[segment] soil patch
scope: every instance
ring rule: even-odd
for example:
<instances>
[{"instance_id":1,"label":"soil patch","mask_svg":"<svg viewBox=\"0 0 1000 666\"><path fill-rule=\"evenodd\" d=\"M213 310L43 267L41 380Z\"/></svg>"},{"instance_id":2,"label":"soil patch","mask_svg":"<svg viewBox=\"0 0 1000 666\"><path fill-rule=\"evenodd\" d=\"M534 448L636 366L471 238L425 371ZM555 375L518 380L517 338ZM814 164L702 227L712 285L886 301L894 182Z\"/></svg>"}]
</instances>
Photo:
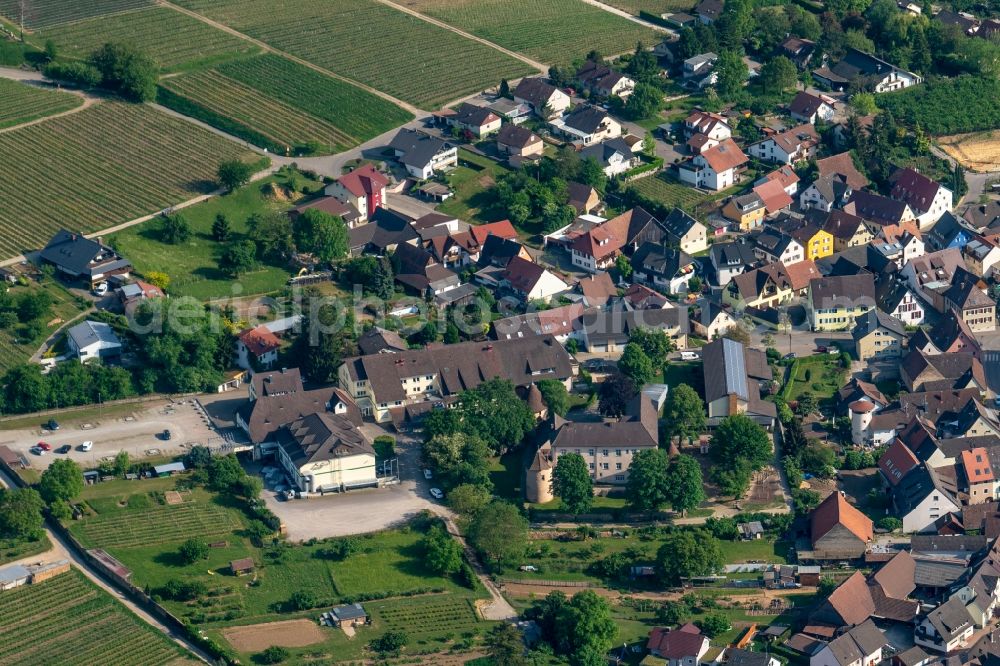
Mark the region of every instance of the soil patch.
<instances>
[{"instance_id":1,"label":"soil patch","mask_svg":"<svg viewBox=\"0 0 1000 666\"><path fill-rule=\"evenodd\" d=\"M303 647L324 641L326 637L323 631L315 622L305 619L300 619L228 628L223 631L223 635L233 648L241 652L259 652L271 646L294 647Z\"/></svg>"},{"instance_id":2,"label":"soil patch","mask_svg":"<svg viewBox=\"0 0 1000 666\"><path fill-rule=\"evenodd\" d=\"M967 169L975 171L993 171L1000 170L1000 131L988 131L939 137L938 142L943 150Z\"/></svg>"},{"instance_id":3,"label":"soil patch","mask_svg":"<svg viewBox=\"0 0 1000 666\"><path fill-rule=\"evenodd\" d=\"M170 491L164 492L165 501L167 505L178 505L183 503L183 499L180 493L176 491Z\"/></svg>"}]
</instances>

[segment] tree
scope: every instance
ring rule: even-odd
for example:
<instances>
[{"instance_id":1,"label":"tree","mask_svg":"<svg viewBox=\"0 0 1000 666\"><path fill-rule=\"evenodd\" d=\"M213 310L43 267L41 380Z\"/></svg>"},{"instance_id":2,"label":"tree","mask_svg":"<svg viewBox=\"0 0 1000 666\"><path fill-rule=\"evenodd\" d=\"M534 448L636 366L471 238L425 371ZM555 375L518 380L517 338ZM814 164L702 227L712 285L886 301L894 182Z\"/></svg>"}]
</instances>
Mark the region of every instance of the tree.
<instances>
[{"instance_id":1,"label":"tree","mask_svg":"<svg viewBox=\"0 0 1000 666\"><path fill-rule=\"evenodd\" d=\"M629 342L638 344L649 358L655 368L662 367L666 362L668 354L675 349L675 345L666 332L660 329L646 328L642 327L631 331Z\"/></svg>"},{"instance_id":2,"label":"tree","mask_svg":"<svg viewBox=\"0 0 1000 666\"><path fill-rule=\"evenodd\" d=\"M319 601L314 593L310 590L298 590L291 595L285 605L288 611L300 611L309 610L316 607Z\"/></svg>"},{"instance_id":3,"label":"tree","mask_svg":"<svg viewBox=\"0 0 1000 666\"><path fill-rule=\"evenodd\" d=\"M472 545L499 568L504 562L522 556L528 541L528 523L515 505L502 501L494 501L480 510L471 521L467 536Z\"/></svg>"},{"instance_id":4,"label":"tree","mask_svg":"<svg viewBox=\"0 0 1000 666\"><path fill-rule=\"evenodd\" d=\"M114 456L113 467L115 475L119 477L124 477L130 468L130 460L128 452L124 450L122 450Z\"/></svg>"},{"instance_id":5,"label":"tree","mask_svg":"<svg viewBox=\"0 0 1000 666\"><path fill-rule=\"evenodd\" d=\"M672 460L667 471L667 486L669 490L669 498L671 506L675 512L679 512L683 515L695 508L705 500L704 485L700 463L689 455L681 455Z\"/></svg>"},{"instance_id":6,"label":"tree","mask_svg":"<svg viewBox=\"0 0 1000 666\"><path fill-rule=\"evenodd\" d=\"M462 564L462 547L439 525L435 525L428 532L422 540L424 551L424 561L431 570L441 575L449 575L458 571Z\"/></svg>"},{"instance_id":7,"label":"tree","mask_svg":"<svg viewBox=\"0 0 1000 666\"><path fill-rule=\"evenodd\" d=\"M267 664L278 664L283 662L289 658L290 654L287 648L273 645L254 655L253 660L258 663Z\"/></svg>"},{"instance_id":8,"label":"tree","mask_svg":"<svg viewBox=\"0 0 1000 666\"><path fill-rule=\"evenodd\" d=\"M44 57L47 62L52 62L56 60L58 56L58 49L54 40L48 38L44 45Z\"/></svg>"},{"instance_id":9,"label":"tree","mask_svg":"<svg viewBox=\"0 0 1000 666\"><path fill-rule=\"evenodd\" d=\"M254 173L254 166L241 161L235 160L226 160L219 163L216 174L218 182L222 188L231 191L244 186L249 183Z\"/></svg>"},{"instance_id":10,"label":"tree","mask_svg":"<svg viewBox=\"0 0 1000 666\"><path fill-rule=\"evenodd\" d=\"M526 404L517 395L511 382L501 378L494 378L460 394L459 401L463 426L471 433L479 436L495 454L500 454L520 444L524 438L535 426L535 418Z\"/></svg>"},{"instance_id":11,"label":"tree","mask_svg":"<svg viewBox=\"0 0 1000 666\"><path fill-rule=\"evenodd\" d=\"M524 657L524 648L523 637L519 629L513 624L506 622L502 622L495 625L486 635L484 641L488 655L495 666L526 666L527 662Z\"/></svg>"},{"instance_id":12,"label":"tree","mask_svg":"<svg viewBox=\"0 0 1000 666\"><path fill-rule=\"evenodd\" d=\"M77 463L69 459L60 459L55 461L42 473L39 485L39 491L43 499L50 503L58 500L71 501L82 493L84 487L84 483L82 470Z\"/></svg>"},{"instance_id":13,"label":"tree","mask_svg":"<svg viewBox=\"0 0 1000 666\"><path fill-rule=\"evenodd\" d=\"M641 120L655 116L663 108L664 96L661 89L652 84L639 81L629 96L624 108L625 113L628 118L634 120Z\"/></svg>"},{"instance_id":14,"label":"tree","mask_svg":"<svg viewBox=\"0 0 1000 666\"><path fill-rule=\"evenodd\" d=\"M44 520L42 513L44 505L41 497L37 491L31 488L22 488L4 489L0 488L0 537L7 538L26 538L33 539L41 537Z\"/></svg>"},{"instance_id":15,"label":"tree","mask_svg":"<svg viewBox=\"0 0 1000 666\"><path fill-rule=\"evenodd\" d=\"M210 449L202 445L196 445L190 448L188 452L184 457L183 461L186 467L192 469L199 469L206 468L210 465L212 458Z\"/></svg>"},{"instance_id":16,"label":"tree","mask_svg":"<svg viewBox=\"0 0 1000 666\"><path fill-rule=\"evenodd\" d=\"M562 416L566 414L569 408L569 394L564 384L558 380L546 379L536 383L543 401L550 412Z\"/></svg>"},{"instance_id":17,"label":"tree","mask_svg":"<svg viewBox=\"0 0 1000 666\"><path fill-rule=\"evenodd\" d=\"M850 105L854 111L859 116L866 116L873 115L877 112L877 108L874 94L869 92L858 92L850 97Z\"/></svg>"},{"instance_id":18,"label":"tree","mask_svg":"<svg viewBox=\"0 0 1000 666\"><path fill-rule=\"evenodd\" d=\"M291 221L286 214L276 211L270 211L263 213L254 213L247 218L248 237L256 243L258 256L275 260L283 260L293 251L294 245Z\"/></svg>"},{"instance_id":19,"label":"tree","mask_svg":"<svg viewBox=\"0 0 1000 666\"><path fill-rule=\"evenodd\" d=\"M320 261L329 262L346 256L349 244L347 228L342 219L316 208L308 208L295 218L292 227L294 241L299 251L313 253Z\"/></svg>"},{"instance_id":20,"label":"tree","mask_svg":"<svg viewBox=\"0 0 1000 666\"><path fill-rule=\"evenodd\" d=\"M243 240L230 243L224 248L219 258L219 268L227 275L234 278L254 270L257 266L256 253L258 248L252 240Z\"/></svg>"},{"instance_id":21,"label":"tree","mask_svg":"<svg viewBox=\"0 0 1000 666\"><path fill-rule=\"evenodd\" d=\"M600 386L598 407L599 411L603 416L611 418L621 418L624 414L630 401L634 398L637 393L635 385L630 377L618 372L609 376Z\"/></svg>"},{"instance_id":22,"label":"tree","mask_svg":"<svg viewBox=\"0 0 1000 666\"><path fill-rule=\"evenodd\" d=\"M224 242L228 240L231 234L231 224L228 218L224 213L220 212L215 217L212 225L211 232L213 239L219 242Z\"/></svg>"},{"instance_id":23,"label":"tree","mask_svg":"<svg viewBox=\"0 0 1000 666\"><path fill-rule=\"evenodd\" d=\"M590 509L593 499L593 481L587 464L581 454L571 453L565 453L559 457L552 476L554 494L561 499L564 507L573 514L585 513Z\"/></svg>"},{"instance_id":24,"label":"tree","mask_svg":"<svg viewBox=\"0 0 1000 666\"><path fill-rule=\"evenodd\" d=\"M502 79L499 85L499 97L509 98L511 97L511 93L509 84L507 79Z\"/></svg>"},{"instance_id":25,"label":"tree","mask_svg":"<svg viewBox=\"0 0 1000 666\"><path fill-rule=\"evenodd\" d=\"M877 527L886 531L893 532L902 529L902 522L900 519L893 516L885 516L877 521Z\"/></svg>"},{"instance_id":26,"label":"tree","mask_svg":"<svg viewBox=\"0 0 1000 666\"><path fill-rule=\"evenodd\" d=\"M595 652L600 657L610 649L617 635L617 626L611 616L611 607L607 600L599 596L592 590L585 590L574 595L557 616L554 647L561 654L571 655L572 663L578 664L587 659L584 655Z\"/></svg>"},{"instance_id":27,"label":"tree","mask_svg":"<svg viewBox=\"0 0 1000 666\"><path fill-rule=\"evenodd\" d=\"M191 234L190 226L185 218L179 214L163 216L160 225L160 232L162 240L169 244L179 244L187 242Z\"/></svg>"},{"instance_id":28,"label":"tree","mask_svg":"<svg viewBox=\"0 0 1000 666\"><path fill-rule=\"evenodd\" d=\"M710 453L714 463L712 469L713 477L720 486L724 484L729 492L733 496L741 495L749 484L750 474L760 469L769 462L772 456L771 442L765 430L746 415L736 414L724 418L716 429L711 442Z\"/></svg>"},{"instance_id":29,"label":"tree","mask_svg":"<svg viewBox=\"0 0 1000 666\"><path fill-rule=\"evenodd\" d=\"M638 344L630 342L625 348L618 362L618 369L631 379L635 386L641 387L650 382L653 378L655 372L652 361Z\"/></svg>"},{"instance_id":30,"label":"tree","mask_svg":"<svg viewBox=\"0 0 1000 666\"><path fill-rule=\"evenodd\" d=\"M118 43L106 43L90 56L90 64L100 72L102 77L101 85L131 101L139 103L150 101L155 97L158 78L158 65L150 56L131 45Z\"/></svg>"},{"instance_id":31,"label":"tree","mask_svg":"<svg viewBox=\"0 0 1000 666\"><path fill-rule=\"evenodd\" d=\"M628 258L624 255L619 255L615 261L615 268L622 279L628 280L633 275L633 268Z\"/></svg>"},{"instance_id":32,"label":"tree","mask_svg":"<svg viewBox=\"0 0 1000 666\"><path fill-rule=\"evenodd\" d=\"M704 429L706 417L704 400L699 396L695 390L686 384L678 384L669 391L664 408L663 420L666 437L678 436L684 439L697 437Z\"/></svg>"},{"instance_id":33,"label":"tree","mask_svg":"<svg viewBox=\"0 0 1000 666\"><path fill-rule=\"evenodd\" d=\"M0 383L3 398L2 403L3 411L7 413L22 413L38 411L47 407L49 402L49 387L38 363L17 365L8 370Z\"/></svg>"},{"instance_id":34,"label":"tree","mask_svg":"<svg viewBox=\"0 0 1000 666\"><path fill-rule=\"evenodd\" d=\"M484 486L466 483L456 486L448 493L447 500L449 507L461 516L470 517L474 515L491 501L492 497L491 492Z\"/></svg>"},{"instance_id":35,"label":"tree","mask_svg":"<svg viewBox=\"0 0 1000 666\"><path fill-rule=\"evenodd\" d=\"M667 585L678 585L683 578L710 575L722 568L724 560L719 542L715 537L701 529L676 529L667 534L657 553L657 571Z\"/></svg>"},{"instance_id":36,"label":"tree","mask_svg":"<svg viewBox=\"0 0 1000 666\"><path fill-rule=\"evenodd\" d=\"M209 553L209 546L204 540L196 538L189 538L180 545L178 552L179 560L186 565L190 565L200 560L208 559Z\"/></svg>"},{"instance_id":37,"label":"tree","mask_svg":"<svg viewBox=\"0 0 1000 666\"><path fill-rule=\"evenodd\" d=\"M737 322L728 328L723 335L724 338L730 339L740 343L746 346L752 344L751 336L749 331L743 323Z\"/></svg>"},{"instance_id":38,"label":"tree","mask_svg":"<svg viewBox=\"0 0 1000 666\"><path fill-rule=\"evenodd\" d=\"M408 641L408 637L406 633L402 631L388 631L379 638L372 640L369 644L373 650L383 656L397 654L404 648Z\"/></svg>"},{"instance_id":39,"label":"tree","mask_svg":"<svg viewBox=\"0 0 1000 666\"><path fill-rule=\"evenodd\" d=\"M725 50L720 53L714 70L717 75L716 90L723 100L729 100L742 91L745 82L748 76L748 69L739 52L731 50Z\"/></svg>"},{"instance_id":40,"label":"tree","mask_svg":"<svg viewBox=\"0 0 1000 666\"><path fill-rule=\"evenodd\" d=\"M101 73L94 67L86 63L77 61L69 62L51 62L44 66L43 72L46 77L55 80L60 81L86 89L99 86L101 82Z\"/></svg>"},{"instance_id":41,"label":"tree","mask_svg":"<svg viewBox=\"0 0 1000 666\"><path fill-rule=\"evenodd\" d=\"M721 613L711 613L696 621L697 626L701 629L702 633L710 638L714 638L730 629L731 625L729 618L725 615Z\"/></svg>"},{"instance_id":42,"label":"tree","mask_svg":"<svg viewBox=\"0 0 1000 666\"><path fill-rule=\"evenodd\" d=\"M786 56L778 55L770 60L762 66L759 78L765 94L777 94L794 87L796 83L798 72L796 67Z\"/></svg>"},{"instance_id":43,"label":"tree","mask_svg":"<svg viewBox=\"0 0 1000 666\"><path fill-rule=\"evenodd\" d=\"M170 276L166 273L158 271L147 271L143 276L147 282L160 289L166 291L170 284L171 280Z\"/></svg>"},{"instance_id":44,"label":"tree","mask_svg":"<svg viewBox=\"0 0 1000 666\"><path fill-rule=\"evenodd\" d=\"M208 474L209 484L214 490L221 491L229 490L242 480L246 475L238 460L234 454L230 454L223 456L213 457L208 466Z\"/></svg>"},{"instance_id":45,"label":"tree","mask_svg":"<svg viewBox=\"0 0 1000 666\"><path fill-rule=\"evenodd\" d=\"M602 193L607 189L608 178L600 164L593 157L589 157L581 161L577 177L580 183L590 186Z\"/></svg>"},{"instance_id":46,"label":"tree","mask_svg":"<svg viewBox=\"0 0 1000 666\"><path fill-rule=\"evenodd\" d=\"M626 485L626 497L630 506L637 511L654 512L661 510L670 500L671 494L668 482L669 459L665 451L661 449L642 449L633 455L633 459L629 467L629 473Z\"/></svg>"},{"instance_id":47,"label":"tree","mask_svg":"<svg viewBox=\"0 0 1000 666\"><path fill-rule=\"evenodd\" d=\"M831 576L823 576L820 581L817 587L817 596L821 599L825 599L837 589L838 585L836 581Z\"/></svg>"}]
</instances>

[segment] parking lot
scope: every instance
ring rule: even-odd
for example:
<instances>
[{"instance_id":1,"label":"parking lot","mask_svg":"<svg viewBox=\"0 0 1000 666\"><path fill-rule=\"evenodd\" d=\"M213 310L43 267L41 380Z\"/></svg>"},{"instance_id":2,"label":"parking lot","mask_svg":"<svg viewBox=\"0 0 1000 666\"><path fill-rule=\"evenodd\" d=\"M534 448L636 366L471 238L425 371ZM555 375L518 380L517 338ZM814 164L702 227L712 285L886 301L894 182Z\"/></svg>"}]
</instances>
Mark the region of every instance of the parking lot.
<instances>
[{"instance_id":1,"label":"parking lot","mask_svg":"<svg viewBox=\"0 0 1000 666\"><path fill-rule=\"evenodd\" d=\"M0 443L22 454L32 467L41 470L47 468L53 460L66 457L75 460L86 468L96 467L102 460L125 450L135 460L153 456L182 453L195 444L219 444L218 436L192 399L170 402L137 403L136 410L130 414L103 419L99 416L86 421L74 421L71 412L55 417L61 427L54 431L40 427L0 432ZM41 441L49 444L54 449L40 456L29 451ZM79 445L85 441L93 441L93 448L88 452L79 451ZM72 446L70 453L59 454L54 451L64 445ZM162 436L163 430L169 430L171 435L169 441Z\"/></svg>"}]
</instances>

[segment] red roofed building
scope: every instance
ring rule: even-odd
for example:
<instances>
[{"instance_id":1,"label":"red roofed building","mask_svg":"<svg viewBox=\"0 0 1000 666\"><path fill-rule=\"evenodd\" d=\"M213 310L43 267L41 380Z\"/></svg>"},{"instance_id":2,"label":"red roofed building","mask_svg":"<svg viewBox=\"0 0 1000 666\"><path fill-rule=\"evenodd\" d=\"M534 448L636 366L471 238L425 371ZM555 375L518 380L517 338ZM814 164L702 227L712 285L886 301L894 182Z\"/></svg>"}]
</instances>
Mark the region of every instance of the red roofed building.
<instances>
[{"instance_id":1,"label":"red roofed building","mask_svg":"<svg viewBox=\"0 0 1000 666\"><path fill-rule=\"evenodd\" d=\"M762 177L770 182L776 180L780 182L784 190L791 196L795 195L798 190L799 177L790 165L784 165Z\"/></svg>"},{"instance_id":2,"label":"red roofed building","mask_svg":"<svg viewBox=\"0 0 1000 666\"><path fill-rule=\"evenodd\" d=\"M386 201L386 188L389 183L388 178L371 165L366 165L342 176L326 187L324 193L354 207L360 214L359 223L364 223L373 215L377 209L384 206Z\"/></svg>"},{"instance_id":3,"label":"red roofed building","mask_svg":"<svg viewBox=\"0 0 1000 666\"><path fill-rule=\"evenodd\" d=\"M789 207L793 203L793 199L785 190L780 180L768 180L752 188L753 192L761 199L768 215L772 214Z\"/></svg>"},{"instance_id":4,"label":"red roofed building","mask_svg":"<svg viewBox=\"0 0 1000 666\"><path fill-rule=\"evenodd\" d=\"M237 352L237 365L248 370L255 368L270 368L277 360L277 353L281 343L279 338L265 326L261 325L254 328L245 330L238 335L236 348Z\"/></svg>"},{"instance_id":5,"label":"red roofed building","mask_svg":"<svg viewBox=\"0 0 1000 666\"><path fill-rule=\"evenodd\" d=\"M652 655L666 659L668 666L697 666L709 649L709 639L701 633L700 629L690 622L674 630L657 627L650 631L647 648Z\"/></svg>"},{"instance_id":6,"label":"red roofed building","mask_svg":"<svg viewBox=\"0 0 1000 666\"><path fill-rule=\"evenodd\" d=\"M666 231L658 220L642 208L636 207L612 219L605 221L574 238L570 246L570 252L573 265L592 273L609 268L626 249L632 251L644 242L661 243Z\"/></svg>"},{"instance_id":7,"label":"red roofed building","mask_svg":"<svg viewBox=\"0 0 1000 666\"><path fill-rule=\"evenodd\" d=\"M823 501L811 514L811 536L814 558L818 560L849 560L863 557L869 543L873 538L873 522L857 509L848 503L844 495L839 492L834 492Z\"/></svg>"},{"instance_id":8,"label":"red roofed building","mask_svg":"<svg viewBox=\"0 0 1000 666\"><path fill-rule=\"evenodd\" d=\"M890 181L893 185L890 195L893 198L906 203L917 219L920 229L926 229L938 221L944 213L950 211L953 204L953 193L948 188L910 168L902 168L891 174Z\"/></svg>"},{"instance_id":9,"label":"red roofed building","mask_svg":"<svg viewBox=\"0 0 1000 666\"><path fill-rule=\"evenodd\" d=\"M908 473L919 465L919 461L911 449L896 437L879 460L878 466L883 478L890 487L896 486Z\"/></svg>"},{"instance_id":10,"label":"red roofed building","mask_svg":"<svg viewBox=\"0 0 1000 666\"><path fill-rule=\"evenodd\" d=\"M479 225L470 226L469 230L475 240L480 246L484 244L488 235L493 235L512 240L516 240L518 234L509 220L500 220L500 221Z\"/></svg>"},{"instance_id":11,"label":"red roofed building","mask_svg":"<svg viewBox=\"0 0 1000 666\"><path fill-rule=\"evenodd\" d=\"M743 166L748 162L748 158L732 139L729 138L695 156L690 160L678 165L679 170L678 174L681 181L697 187L702 187L718 191L728 188L739 181L739 175Z\"/></svg>"},{"instance_id":12,"label":"red roofed building","mask_svg":"<svg viewBox=\"0 0 1000 666\"><path fill-rule=\"evenodd\" d=\"M961 452L962 468L962 491L968 495L968 504L977 504L996 500L998 486L996 476L992 468L986 448L978 447Z\"/></svg>"}]
</instances>

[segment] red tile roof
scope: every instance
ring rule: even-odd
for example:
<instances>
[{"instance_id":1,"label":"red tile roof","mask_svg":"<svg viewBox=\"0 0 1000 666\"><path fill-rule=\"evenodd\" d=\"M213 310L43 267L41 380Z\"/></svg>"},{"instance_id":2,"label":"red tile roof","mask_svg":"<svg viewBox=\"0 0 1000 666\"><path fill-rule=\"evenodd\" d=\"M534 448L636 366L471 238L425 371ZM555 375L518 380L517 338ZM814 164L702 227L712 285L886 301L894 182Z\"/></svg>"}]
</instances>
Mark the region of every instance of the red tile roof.
<instances>
[{"instance_id":1,"label":"red tile roof","mask_svg":"<svg viewBox=\"0 0 1000 666\"><path fill-rule=\"evenodd\" d=\"M634 208L616 217L606 221L574 239L571 247L584 255L588 255L600 260L617 252L626 244L630 221Z\"/></svg>"},{"instance_id":2,"label":"red tile roof","mask_svg":"<svg viewBox=\"0 0 1000 666\"><path fill-rule=\"evenodd\" d=\"M266 353L274 350L280 347L280 341L277 336L264 326L262 325L254 328L245 330L239 334L239 338L247 348L250 353L258 357Z\"/></svg>"},{"instance_id":3,"label":"red tile roof","mask_svg":"<svg viewBox=\"0 0 1000 666\"><path fill-rule=\"evenodd\" d=\"M780 180L769 180L753 188L753 192L761 199L768 213L773 213L788 207L793 203L793 199L788 194L785 190Z\"/></svg>"},{"instance_id":4,"label":"red tile roof","mask_svg":"<svg viewBox=\"0 0 1000 666\"><path fill-rule=\"evenodd\" d=\"M826 158L817 161L818 175L819 178L838 174L846 176L846 184L855 190L862 188L868 184L868 179L858 171L849 152L846 152Z\"/></svg>"},{"instance_id":5,"label":"red tile roof","mask_svg":"<svg viewBox=\"0 0 1000 666\"><path fill-rule=\"evenodd\" d=\"M799 178L790 165L784 165L767 174L765 178L770 181L774 181L775 180L781 183L783 188L790 186L799 182Z\"/></svg>"},{"instance_id":6,"label":"red tile roof","mask_svg":"<svg viewBox=\"0 0 1000 666\"><path fill-rule=\"evenodd\" d=\"M863 541L870 541L873 537L873 524L871 520L848 502L842 493L834 492L823 501L813 512L811 518L811 533L813 545L837 525L842 525L853 534Z\"/></svg>"},{"instance_id":7,"label":"red tile roof","mask_svg":"<svg viewBox=\"0 0 1000 666\"><path fill-rule=\"evenodd\" d=\"M861 571L857 571L833 591L827 600L829 604L843 620L848 625L860 624L872 616L876 610L864 575ZM838 493L834 493L831 497L841 495Z\"/></svg>"},{"instance_id":8,"label":"red tile roof","mask_svg":"<svg viewBox=\"0 0 1000 666\"><path fill-rule=\"evenodd\" d=\"M714 171L718 173L734 168L747 162L748 158L732 139L726 139L719 144L706 150L701 156Z\"/></svg>"},{"instance_id":9,"label":"red tile roof","mask_svg":"<svg viewBox=\"0 0 1000 666\"><path fill-rule=\"evenodd\" d=\"M659 628L654 628L650 633L647 645L647 649L658 652L662 657L672 660L678 660L688 657L694 657L699 655L706 640L697 627L689 623L675 630Z\"/></svg>"},{"instance_id":10,"label":"red tile roof","mask_svg":"<svg viewBox=\"0 0 1000 666\"><path fill-rule=\"evenodd\" d=\"M470 226L470 232L479 245L483 245L489 235L493 235L512 240L517 238L517 234L512 224L509 220L501 220L499 221L480 225Z\"/></svg>"},{"instance_id":11,"label":"red tile roof","mask_svg":"<svg viewBox=\"0 0 1000 666\"><path fill-rule=\"evenodd\" d=\"M966 477L970 484L991 481L995 479L989 459L988 455L985 448L979 447L966 451L962 451L962 460Z\"/></svg>"},{"instance_id":12,"label":"red tile roof","mask_svg":"<svg viewBox=\"0 0 1000 666\"><path fill-rule=\"evenodd\" d=\"M388 178L371 165L364 165L347 174L340 177L337 181L354 195L359 197L369 195L380 190L389 184Z\"/></svg>"}]
</instances>

